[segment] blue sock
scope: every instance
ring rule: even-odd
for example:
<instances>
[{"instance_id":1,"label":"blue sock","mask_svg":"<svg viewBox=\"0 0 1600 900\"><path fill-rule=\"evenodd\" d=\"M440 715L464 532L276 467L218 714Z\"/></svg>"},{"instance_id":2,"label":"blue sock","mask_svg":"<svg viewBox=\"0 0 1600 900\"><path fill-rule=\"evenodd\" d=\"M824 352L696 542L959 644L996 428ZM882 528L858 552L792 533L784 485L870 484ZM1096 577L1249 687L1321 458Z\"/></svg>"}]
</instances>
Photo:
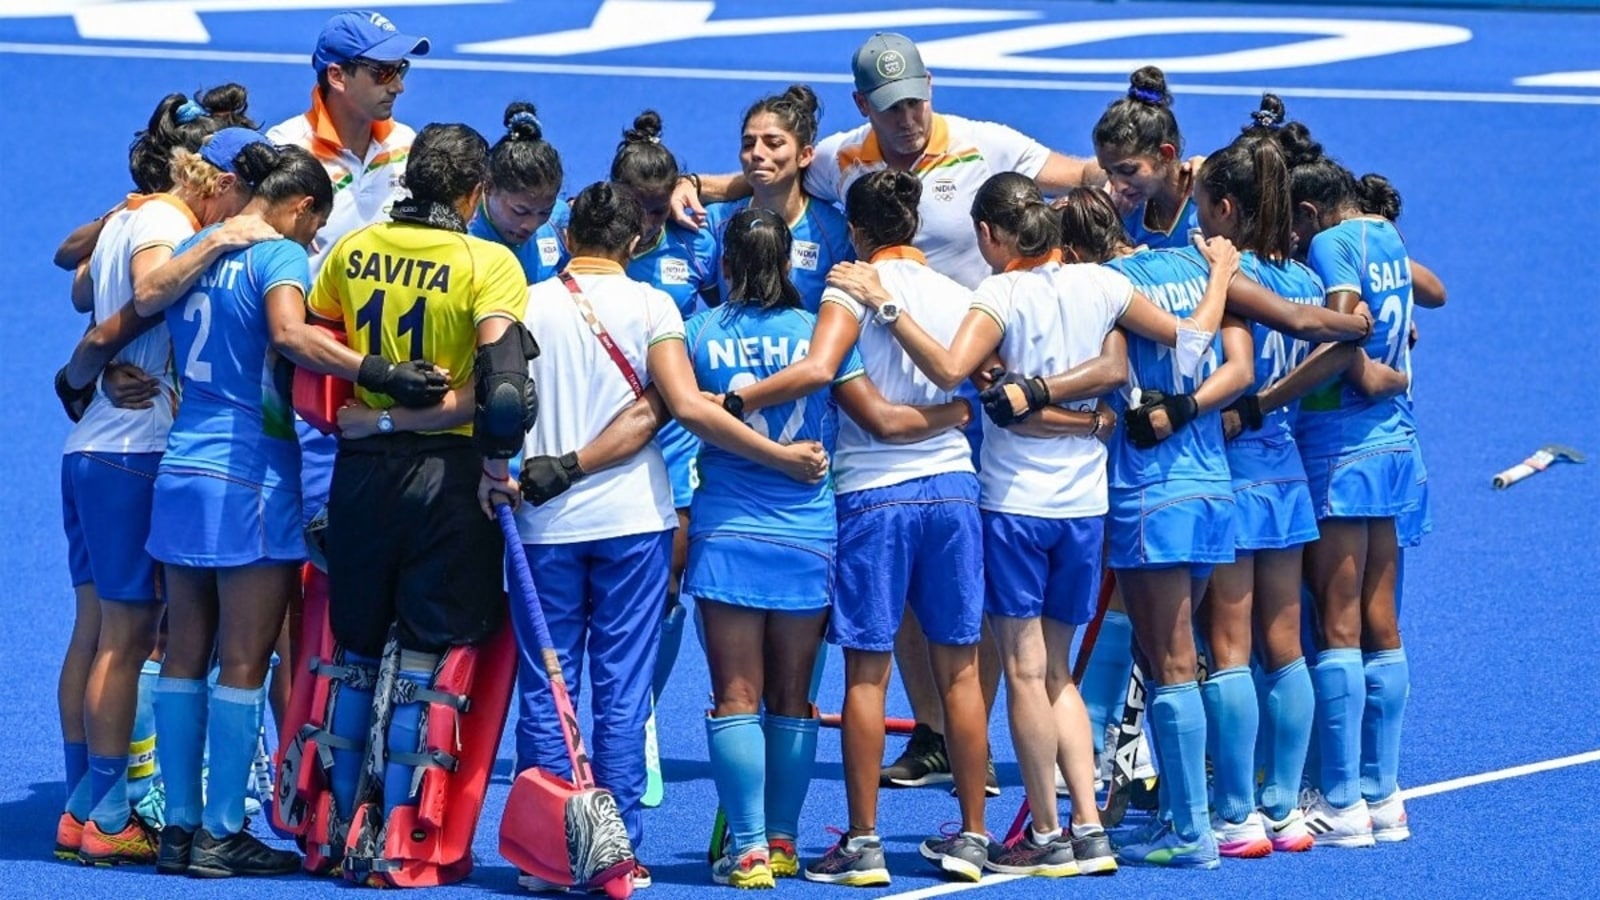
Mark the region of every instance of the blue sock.
<instances>
[{"instance_id":1,"label":"blue sock","mask_svg":"<svg viewBox=\"0 0 1600 900\"><path fill-rule=\"evenodd\" d=\"M706 719L709 756L720 803L726 817L734 855L766 843L764 768L766 763L763 730L758 716L748 714Z\"/></svg>"},{"instance_id":2,"label":"blue sock","mask_svg":"<svg viewBox=\"0 0 1600 900\"><path fill-rule=\"evenodd\" d=\"M1366 694L1361 733L1361 794L1369 801L1385 800L1396 791L1402 724L1409 691L1409 668L1404 649L1375 652L1364 657L1364 670Z\"/></svg>"},{"instance_id":3,"label":"blue sock","mask_svg":"<svg viewBox=\"0 0 1600 900\"><path fill-rule=\"evenodd\" d=\"M264 688L243 688L219 685L211 689L209 731L211 775L202 820L205 830L220 840L243 830L245 793L250 777L265 694Z\"/></svg>"},{"instance_id":4,"label":"blue sock","mask_svg":"<svg viewBox=\"0 0 1600 900\"><path fill-rule=\"evenodd\" d=\"M1160 780L1170 793L1173 830L1186 842L1198 841L1202 833L1210 830L1206 785L1205 762L1207 724L1204 704L1196 682L1189 681L1155 687L1149 710L1152 726L1162 747L1161 760L1167 767Z\"/></svg>"},{"instance_id":5,"label":"blue sock","mask_svg":"<svg viewBox=\"0 0 1600 900\"><path fill-rule=\"evenodd\" d=\"M1261 698L1264 718L1261 732L1267 736L1260 762L1265 775L1260 795L1260 805L1273 819L1282 821L1296 805L1312 732L1315 698L1310 672L1302 657L1275 672L1264 674L1261 687Z\"/></svg>"},{"instance_id":6,"label":"blue sock","mask_svg":"<svg viewBox=\"0 0 1600 900\"><path fill-rule=\"evenodd\" d=\"M63 742L63 748L65 767L65 784L68 800L65 809L81 821L87 820L90 808L88 788L80 791L80 782L86 783L89 765L87 744L83 742ZM77 808L73 803L80 793L83 797Z\"/></svg>"},{"instance_id":7,"label":"blue sock","mask_svg":"<svg viewBox=\"0 0 1600 900\"><path fill-rule=\"evenodd\" d=\"M1214 804L1219 815L1228 822L1241 823L1255 810L1254 753L1259 722L1259 711L1254 684L1248 668L1241 666L1213 672L1201 688L1207 722L1208 748L1214 769Z\"/></svg>"},{"instance_id":8,"label":"blue sock","mask_svg":"<svg viewBox=\"0 0 1600 900\"><path fill-rule=\"evenodd\" d=\"M1336 808L1346 808L1361 799L1359 771L1361 744L1361 721L1366 694L1360 649L1341 648L1322 651L1312 676L1317 706L1320 714L1318 740L1321 752L1321 787L1328 802Z\"/></svg>"},{"instance_id":9,"label":"blue sock","mask_svg":"<svg viewBox=\"0 0 1600 900\"><path fill-rule=\"evenodd\" d=\"M1121 721L1132 665L1132 628L1127 613L1107 610L1079 690L1086 707L1096 755L1104 753L1105 732L1110 724Z\"/></svg>"},{"instance_id":10,"label":"blue sock","mask_svg":"<svg viewBox=\"0 0 1600 900\"><path fill-rule=\"evenodd\" d=\"M767 713L763 722L765 742L765 828L767 836L793 838L798 836L798 821L812 779L820 720L815 718L798 719Z\"/></svg>"},{"instance_id":11,"label":"blue sock","mask_svg":"<svg viewBox=\"0 0 1600 900\"><path fill-rule=\"evenodd\" d=\"M203 805L201 781L202 760L205 750L208 708L207 683L200 679L178 679L162 676L156 685L154 698L156 729L160 737L157 748L166 793L165 822L192 831L200 825Z\"/></svg>"},{"instance_id":12,"label":"blue sock","mask_svg":"<svg viewBox=\"0 0 1600 900\"><path fill-rule=\"evenodd\" d=\"M114 834L127 826L131 811L127 794L127 776L128 756L100 756L91 754L88 758L89 770L91 811L90 816L104 834Z\"/></svg>"},{"instance_id":13,"label":"blue sock","mask_svg":"<svg viewBox=\"0 0 1600 900\"><path fill-rule=\"evenodd\" d=\"M354 815L355 797L363 764L373 709L373 693L371 689L355 690L347 683L339 683L331 718L325 728L336 736L353 741L358 749L332 749L333 768L330 774L330 785L338 815L345 820ZM343 662L350 666L364 666L376 670L380 660L346 651Z\"/></svg>"},{"instance_id":14,"label":"blue sock","mask_svg":"<svg viewBox=\"0 0 1600 900\"><path fill-rule=\"evenodd\" d=\"M396 704L393 710L387 737L387 749L392 760L386 764L384 783L384 806L386 814L401 805L415 805L417 798L411 793L416 766L392 761L393 753L418 753L422 748L420 729L422 703ZM414 654L410 651L402 651L399 678L416 683L419 688L431 687L433 678L433 664L438 658L430 654Z\"/></svg>"},{"instance_id":15,"label":"blue sock","mask_svg":"<svg viewBox=\"0 0 1600 900\"><path fill-rule=\"evenodd\" d=\"M159 772L155 755L156 735L154 713L154 687L160 676L160 663L153 660L145 660L138 680L135 719L131 735L127 793L130 804L137 805L148 792Z\"/></svg>"},{"instance_id":16,"label":"blue sock","mask_svg":"<svg viewBox=\"0 0 1600 900\"><path fill-rule=\"evenodd\" d=\"M680 650L688 612L686 608L674 597L670 610L663 620L660 641L652 683L653 695L658 701L668 682Z\"/></svg>"}]
</instances>

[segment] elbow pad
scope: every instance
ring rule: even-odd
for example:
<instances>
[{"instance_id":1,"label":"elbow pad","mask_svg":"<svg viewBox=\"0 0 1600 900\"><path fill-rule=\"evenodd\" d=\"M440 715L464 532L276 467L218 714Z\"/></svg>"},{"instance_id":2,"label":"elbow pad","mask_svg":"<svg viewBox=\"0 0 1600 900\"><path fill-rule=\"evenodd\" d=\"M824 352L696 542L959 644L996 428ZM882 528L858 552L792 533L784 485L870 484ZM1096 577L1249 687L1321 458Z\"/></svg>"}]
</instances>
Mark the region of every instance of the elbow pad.
<instances>
[{"instance_id":1,"label":"elbow pad","mask_svg":"<svg viewBox=\"0 0 1600 900\"><path fill-rule=\"evenodd\" d=\"M514 322L500 339L478 347L475 357L475 413L473 435L475 448L486 457L496 459L511 459L521 450L526 434L536 420L538 403L535 386L528 369L528 362L538 357L540 351L533 337L521 322Z\"/></svg>"},{"instance_id":2,"label":"elbow pad","mask_svg":"<svg viewBox=\"0 0 1600 900\"><path fill-rule=\"evenodd\" d=\"M1184 319L1179 322L1174 350L1179 369L1186 378L1195 379L1199 377L1203 365L1212 355L1215 332L1203 331L1195 327L1190 319Z\"/></svg>"}]
</instances>

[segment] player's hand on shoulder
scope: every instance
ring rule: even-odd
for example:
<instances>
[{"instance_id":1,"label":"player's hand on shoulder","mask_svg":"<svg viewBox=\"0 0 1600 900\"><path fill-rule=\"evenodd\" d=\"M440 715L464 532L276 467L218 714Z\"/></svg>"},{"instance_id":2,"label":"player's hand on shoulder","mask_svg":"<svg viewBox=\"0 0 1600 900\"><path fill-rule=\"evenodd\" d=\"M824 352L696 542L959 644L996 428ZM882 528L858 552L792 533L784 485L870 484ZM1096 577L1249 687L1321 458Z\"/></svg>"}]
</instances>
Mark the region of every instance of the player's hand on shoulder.
<instances>
[{"instance_id":1,"label":"player's hand on shoulder","mask_svg":"<svg viewBox=\"0 0 1600 900\"><path fill-rule=\"evenodd\" d=\"M153 407L155 399L161 391L161 382L136 366L126 363L114 363L106 367L100 381L102 392L114 407L125 409L147 409Z\"/></svg>"},{"instance_id":2,"label":"player's hand on shoulder","mask_svg":"<svg viewBox=\"0 0 1600 900\"><path fill-rule=\"evenodd\" d=\"M240 214L226 220L216 233L217 239L225 249L240 249L258 243L281 238L281 234L257 214Z\"/></svg>"},{"instance_id":3,"label":"player's hand on shoulder","mask_svg":"<svg viewBox=\"0 0 1600 900\"><path fill-rule=\"evenodd\" d=\"M837 263L829 272L827 278L827 285L842 291L857 301L875 310L884 303L893 300L884 289L876 267L869 263L852 261Z\"/></svg>"},{"instance_id":4,"label":"player's hand on shoulder","mask_svg":"<svg viewBox=\"0 0 1600 900\"><path fill-rule=\"evenodd\" d=\"M707 217L704 205L700 198L698 186L695 180L685 175L680 175L673 188L669 202L673 221L685 228L697 231L706 225Z\"/></svg>"},{"instance_id":5,"label":"player's hand on shoulder","mask_svg":"<svg viewBox=\"0 0 1600 900\"><path fill-rule=\"evenodd\" d=\"M1228 238L1220 236L1207 237L1197 233L1192 240L1213 271L1221 270L1223 274L1230 275L1238 271L1240 260L1239 251Z\"/></svg>"}]
</instances>

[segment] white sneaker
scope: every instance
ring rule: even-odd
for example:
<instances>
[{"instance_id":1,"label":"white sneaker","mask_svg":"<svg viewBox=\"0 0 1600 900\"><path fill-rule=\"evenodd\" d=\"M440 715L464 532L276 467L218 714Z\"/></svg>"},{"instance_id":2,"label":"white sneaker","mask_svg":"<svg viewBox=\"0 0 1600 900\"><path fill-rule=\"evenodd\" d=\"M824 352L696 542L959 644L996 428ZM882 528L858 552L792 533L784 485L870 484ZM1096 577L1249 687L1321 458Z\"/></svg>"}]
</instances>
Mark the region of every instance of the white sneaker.
<instances>
[{"instance_id":1,"label":"white sneaker","mask_svg":"<svg viewBox=\"0 0 1600 900\"><path fill-rule=\"evenodd\" d=\"M1263 809L1259 814L1265 830L1274 850L1278 852L1304 852L1313 848L1315 841L1306 825L1304 816L1300 808L1291 808L1284 820L1274 820Z\"/></svg>"},{"instance_id":2,"label":"white sneaker","mask_svg":"<svg viewBox=\"0 0 1600 900\"><path fill-rule=\"evenodd\" d=\"M1269 856L1274 848L1267 835L1260 816L1255 812L1251 812L1242 823L1232 823L1217 815L1211 817L1211 827L1217 841L1219 854L1224 857L1254 859Z\"/></svg>"},{"instance_id":3,"label":"white sneaker","mask_svg":"<svg viewBox=\"0 0 1600 900\"><path fill-rule=\"evenodd\" d=\"M1359 799L1349 807L1341 809L1331 805L1321 793L1317 792L1313 796L1311 805L1304 811L1305 824L1318 845L1345 848L1373 847L1375 843L1371 816L1365 800Z\"/></svg>"},{"instance_id":4,"label":"white sneaker","mask_svg":"<svg viewBox=\"0 0 1600 900\"><path fill-rule=\"evenodd\" d=\"M1411 836L1407 816L1401 796L1398 790L1385 800L1369 802L1368 807L1371 817L1373 839L1378 842L1399 842L1408 840Z\"/></svg>"}]
</instances>

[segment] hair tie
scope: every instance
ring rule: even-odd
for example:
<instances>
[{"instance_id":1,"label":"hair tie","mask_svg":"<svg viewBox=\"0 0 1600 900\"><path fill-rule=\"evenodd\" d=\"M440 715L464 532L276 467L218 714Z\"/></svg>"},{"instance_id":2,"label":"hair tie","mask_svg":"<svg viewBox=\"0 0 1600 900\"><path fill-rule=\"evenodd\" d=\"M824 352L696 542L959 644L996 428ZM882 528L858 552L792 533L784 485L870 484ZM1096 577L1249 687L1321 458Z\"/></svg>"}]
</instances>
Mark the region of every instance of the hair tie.
<instances>
[{"instance_id":1,"label":"hair tie","mask_svg":"<svg viewBox=\"0 0 1600 900\"><path fill-rule=\"evenodd\" d=\"M509 120L509 124L513 127L525 126L537 130L542 131L541 125L537 117L531 112L523 110L513 114Z\"/></svg>"},{"instance_id":2,"label":"hair tie","mask_svg":"<svg viewBox=\"0 0 1600 900\"><path fill-rule=\"evenodd\" d=\"M1278 115L1271 111L1267 110L1257 110L1251 113L1251 117L1257 126L1273 130L1281 129L1282 123Z\"/></svg>"},{"instance_id":3,"label":"hair tie","mask_svg":"<svg viewBox=\"0 0 1600 900\"><path fill-rule=\"evenodd\" d=\"M1163 94L1155 90L1137 87L1131 87L1128 93L1130 97L1139 101L1150 104L1159 104L1163 98Z\"/></svg>"},{"instance_id":4,"label":"hair tie","mask_svg":"<svg viewBox=\"0 0 1600 900\"><path fill-rule=\"evenodd\" d=\"M186 100L176 111L175 118L178 124L183 125L189 124L200 118L208 115L206 109L195 102Z\"/></svg>"},{"instance_id":5,"label":"hair tie","mask_svg":"<svg viewBox=\"0 0 1600 900\"><path fill-rule=\"evenodd\" d=\"M646 142L659 145L661 142L659 135L646 135L645 138Z\"/></svg>"}]
</instances>

